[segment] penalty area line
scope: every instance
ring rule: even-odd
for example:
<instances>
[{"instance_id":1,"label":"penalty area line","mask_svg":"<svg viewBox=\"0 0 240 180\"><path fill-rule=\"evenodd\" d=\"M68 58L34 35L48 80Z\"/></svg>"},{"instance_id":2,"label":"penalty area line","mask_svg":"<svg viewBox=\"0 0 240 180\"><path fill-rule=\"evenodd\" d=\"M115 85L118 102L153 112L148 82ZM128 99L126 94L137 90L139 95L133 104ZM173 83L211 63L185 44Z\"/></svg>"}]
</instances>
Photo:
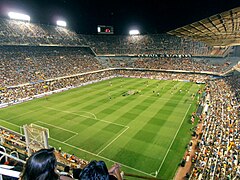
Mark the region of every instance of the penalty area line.
<instances>
[{"instance_id":1,"label":"penalty area line","mask_svg":"<svg viewBox=\"0 0 240 180\"><path fill-rule=\"evenodd\" d=\"M97 119L96 115L93 113L86 111L78 111L81 112L87 113L91 115L96 119ZM69 112L69 111L68 110L68 112ZM70 111L70 113L71 113L71 112Z\"/></svg>"},{"instance_id":2,"label":"penalty area line","mask_svg":"<svg viewBox=\"0 0 240 180\"><path fill-rule=\"evenodd\" d=\"M0 121L2 121L8 124L12 125L16 127L21 127L21 126L14 124L2 119L0 119Z\"/></svg>"},{"instance_id":3,"label":"penalty area line","mask_svg":"<svg viewBox=\"0 0 240 180\"><path fill-rule=\"evenodd\" d=\"M68 141L78 135L78 133L74 135L67 139L68 140L63 141L64 143Z\"/></svg>"},{"instance_id":4,"label":"penalty area line","mask_svg":"<svg viewBox=\"0 0 240 180\"><path fill-rule=\"evenodd\" d=\"M101 153L114 142L124 133L126 132L124 131L126 131L130 128L128 127L124 130L117 136L109 143L101 150L96 154L99 155Z\"/></svg>"},{"instance_id":5,"label":"penalty area line","mask_svg":"<svg viewBox=\"0 0 240 180\"><path fill-rule=\"evenodd\" d=\"M80 148L70 144L66 143L50 137L49 139L51 139L55 141L68 146L81 151L91 155L95 156L99 158L104 159L111 162L115 163L117 162L105 157L91 152ZM121 163L120 162L121 166L122 166L135 171L146 175L152 177L156 177L154 176L153 175L140 170L134 168L127 165L125 165Z\"/></svg>"},{"instance_id":6,"label":"penalty area line","mask_svg":"<svg viewBox=\"0 0 240 180\"><path fill-rule=\"evenodd\" d=\"M43 124L54 127L55 128L61 129L61 130L69 132L76 135L79 134L75 132L67 129L65 129L61 127L57 126L47 123L41 121L37 121L34 123L38 123L37 122L41 124Z\"/></svg>"}]
</instances>

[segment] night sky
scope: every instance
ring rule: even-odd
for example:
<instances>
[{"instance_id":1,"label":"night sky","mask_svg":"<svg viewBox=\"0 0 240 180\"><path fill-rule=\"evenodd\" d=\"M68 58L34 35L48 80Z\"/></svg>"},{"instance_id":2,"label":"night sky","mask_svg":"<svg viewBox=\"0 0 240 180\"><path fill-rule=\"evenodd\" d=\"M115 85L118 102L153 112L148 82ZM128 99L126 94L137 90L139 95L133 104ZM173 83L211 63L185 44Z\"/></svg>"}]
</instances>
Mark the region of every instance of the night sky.
<instances>
[{"instance_id":1,"label":"night sky","mask_svg":"<svg viewBox=\"0 0 240 180\"><path fill-rule=\"evenodd\" d=\"M67 21L69 27L79 33L86 34L91 34L96 33L97 25L113 25L115 34L127 34L130 28L138 28L142 34L164 33L168 31L188 24L227 10L240 6L240 0L127 0L111 0L113 1L105 0L28 0L0 0L0 17L7 17L7 12L12 11L22 12L31 16L31 22L46 24L55 24L56 19L61 19Z\"/></svg>"}]
</instances>

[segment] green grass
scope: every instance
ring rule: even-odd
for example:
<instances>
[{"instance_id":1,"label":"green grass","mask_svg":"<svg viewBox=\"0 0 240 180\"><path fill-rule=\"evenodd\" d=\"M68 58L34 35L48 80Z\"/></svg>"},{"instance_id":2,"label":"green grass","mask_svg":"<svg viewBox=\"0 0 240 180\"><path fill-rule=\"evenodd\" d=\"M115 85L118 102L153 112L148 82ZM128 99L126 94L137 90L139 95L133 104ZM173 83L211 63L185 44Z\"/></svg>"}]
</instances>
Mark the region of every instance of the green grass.
<instances>
[{"instance_id":1,"label":"green grass","mask_svg":"<svg viewBox=\"0 0 240 180\"><path fill-rule=\"evenodd\" d=\"M0 121L1 125L19 132L22 125L33 123L48 128L50 132L49 144L57 148L61 147L63 151L69 152L89 161L94 159L99 160L103 160L110 166L114 162L118 162L122 164L122 169L126 172L146 176L155 176L155 171L158 178L169 179L173 178L179 163L184 154L186 145L189 141L191 136L189 130L192 126L189 122L191 113L196 110L196 100L191 99L191 94L196 93L200 86L194 83L186 82L152 80L128 78L116 78L52 95L48 99L44 98L34 100L6 108L0 110ZM139 91L141 93L133 95L122 96L123 93L130 90Z\"/></svg>"}]
</instances>

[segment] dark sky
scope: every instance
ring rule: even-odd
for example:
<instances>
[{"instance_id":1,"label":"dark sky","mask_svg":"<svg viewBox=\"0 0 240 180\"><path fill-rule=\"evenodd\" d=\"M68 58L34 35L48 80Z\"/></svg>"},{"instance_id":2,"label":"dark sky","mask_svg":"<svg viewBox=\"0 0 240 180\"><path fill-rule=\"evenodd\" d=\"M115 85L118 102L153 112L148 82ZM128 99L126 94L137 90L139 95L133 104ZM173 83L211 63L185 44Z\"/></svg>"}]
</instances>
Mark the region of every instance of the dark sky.
<instances>
[{"instance_id":1,"label":"dark sky","mask_svg":"<svg viewBox=\"0 0 240 180\"><path fill-rule=\"evenodd\" d=\"M66 20L70 28L73 29L79 33L89 34L96 33L97 25L113 25L115 34L127 34L130 28L138 28L140 32L146 34L159 33L163 33L210 16L240 6L240 0L110 0L37 0L0 0L0 17L6 17L8 11L16 11L29 14L32 22L47 24L54 24L56 20L60 18Z\"/></svg>"}]
</instances>

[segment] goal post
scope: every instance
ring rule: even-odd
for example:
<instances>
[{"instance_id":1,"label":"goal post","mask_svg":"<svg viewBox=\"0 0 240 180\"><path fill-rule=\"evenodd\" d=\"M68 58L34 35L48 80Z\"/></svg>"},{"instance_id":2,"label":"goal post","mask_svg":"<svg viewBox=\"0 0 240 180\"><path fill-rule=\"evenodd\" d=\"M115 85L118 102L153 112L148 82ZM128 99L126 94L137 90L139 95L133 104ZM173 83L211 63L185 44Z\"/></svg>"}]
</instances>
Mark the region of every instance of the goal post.
<instances>
[{"instance_id":1,"label":"goal post","mask_svg":"<svg viewBox=\"0 0 240 180\"><path fill-rule=\"evenodd\" d=\"M50 139L50 136L49 129L33 123L31 123L30 126L31 127L37 131L46 131L48 139L49 137Z\"/></svg>"},{"instance_id":2,"label":"goal post","mask_svg":"<svg viewBox=\"0 0 240 180\"><path fill-rule=\"evenodd\" d=\"M50 136L49 129L33 123L32 122L29 126L36 129L34 130L37 132L38 132L43 130L47 132L47 137L50 138ZM20 134L24 135L24 126L20 126Z\"/></svg>"},{"instance_id":3,"label":"goal post","mask_svg":"<svg viewBox=\"0 0 240 180\"><path fill-rule=\"evenodd\" d=\"M49 129L46 128L33 123L29 125L24 125L23 128L24 133L26 141L27 151L28 151L28 155L30 155L34 152L40 149L46 148L47 149L49 148L48 139L50 137L49 134Z\"/></svg>"}]
</instances>

